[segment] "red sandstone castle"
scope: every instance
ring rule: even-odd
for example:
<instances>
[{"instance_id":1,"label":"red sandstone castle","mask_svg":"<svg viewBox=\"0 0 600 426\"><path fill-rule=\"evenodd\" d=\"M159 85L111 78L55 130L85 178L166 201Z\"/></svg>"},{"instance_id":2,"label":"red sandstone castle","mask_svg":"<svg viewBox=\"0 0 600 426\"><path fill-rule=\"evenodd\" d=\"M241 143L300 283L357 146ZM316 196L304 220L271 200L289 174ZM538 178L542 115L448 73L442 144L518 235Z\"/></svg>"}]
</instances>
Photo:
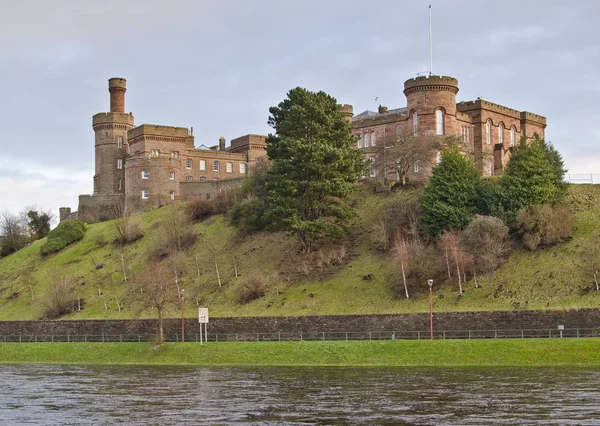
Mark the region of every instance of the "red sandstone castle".
<instances>
[{"instance_id":1,"label":"red sandstone castle","mask_svg":"<svg viewBox=\"0 0 600 426\"><path fill-rule=\"evenodd\" d=\"M116 204L124 203L129 213L146 211L172 202L194 198L209 198L217 192L240 183L259 157L265 156L265 136L249 134L232 140L227 149L224 138L219 139L219 145L210 148L203 145L195 147L192 129L146 124L134 127L134 115L125 112L126 80L112 77L109 81L110 111L93 115L92 124L95 134L95 163L94 190L92 195L80 195L78 212L71 213L69 208L60 208L60 220L71 217L91 223L111 218ZM459 85L456 79L444 76L429 76L410 79L403 84L408 106L391 110L381 105L378 112L366 111L354 116L352 105L341 105L341 111L353 125L358 144L368 158L375 158L378 146L391 136L411 133L416 136L451 135L461 136L472 151L484 154L478 166L483 177L502 174L514 145L524 136L532 137L535 132L543 138L546 125L546 117L524 111L519 111L479 99L472 101L455 103ZM422 167L416 162L408 177L413 180L427 180L431 167ZM374 168L370 177L377 178Z\"/></svg>"}]
</instances>

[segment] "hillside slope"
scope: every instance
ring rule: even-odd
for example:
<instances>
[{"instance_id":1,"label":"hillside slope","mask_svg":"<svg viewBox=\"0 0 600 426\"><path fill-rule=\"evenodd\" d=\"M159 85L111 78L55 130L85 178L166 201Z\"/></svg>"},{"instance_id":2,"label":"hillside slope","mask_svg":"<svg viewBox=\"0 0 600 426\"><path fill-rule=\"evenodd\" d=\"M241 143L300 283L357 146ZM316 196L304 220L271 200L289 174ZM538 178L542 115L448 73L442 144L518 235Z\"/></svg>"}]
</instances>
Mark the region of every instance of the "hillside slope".
<instances>
[{"instance_id":1,"label":"hillside slope","mask_svg":"<svg viewBox=\"0 0 600 426\"><path fill-rule=\"evenodd\" d=\"M186 316L196 316L195 306L208 306L212 316L240 316L428 312L428 288L426 283L413 283L409 300L399 297L394 293L395 271L388 256L372 249L371 235L385 203L396 197L416 197L415 190L397 192L387 195L375 195L363 188L354 196L358 215L346 240L326 244L318 251L309 255L299 253L296 240L288 235L263 233L243 237L220 215L194 225L197 242L183 254L178 271L178 284L186 290ZM0 261L0 320L38 319L42 315L45 298L52 283L66 279L76 287L73 295L75 311L62 319L131 318L132 311L124 291L123 262L129 279L146 269L160 223L174 206L169 206L139 216L145 236L121 251L114 246L113 222L90 225L83 240L45 259L38 254L43 239ZM467 282L464 295L458 295L457 284L451 280L434 284L434 309L440 311L537 309L571 309L600 306L600 293L595 291L592 273L584 261L588 242L600 232L600 186L580 185L569 188L569 203L577 221L574 239L561 245L533 252L517 248L505 264L491 276L479 277L477 289L473 282ZM248 278L257 274L264 276L266 295L248 304L237 304L238 294ZM179 316L179 307L171 307L170 316ZM221 276L222 286L217 281L215 259Z\"/></svg>"}]
</instances>

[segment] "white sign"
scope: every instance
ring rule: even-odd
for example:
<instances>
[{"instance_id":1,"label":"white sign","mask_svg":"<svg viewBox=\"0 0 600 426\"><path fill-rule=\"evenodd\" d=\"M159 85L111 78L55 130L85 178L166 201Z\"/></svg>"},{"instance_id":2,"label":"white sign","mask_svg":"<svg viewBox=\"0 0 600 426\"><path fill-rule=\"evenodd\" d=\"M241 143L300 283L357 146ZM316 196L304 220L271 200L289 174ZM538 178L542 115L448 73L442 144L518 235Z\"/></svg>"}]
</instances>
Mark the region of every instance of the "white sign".
<instances>
[{"instance_id":1,"label":"white sign","mask_svg":"<svg viewBox=\"0 0 600 426\"><path fill-rule=\"evenodd\" d=\"M558 330L564 330L564 325L558 325Z\"/></svg>"},{"instance_id":2,"label":"white sign","mask_svg":"<svg viewBox=\"0 0 600 426\"><path fill-rule=\"evenodd\" d=\"M205 324L209 322L209 319L208 308L198 308L199 322L200 324L205 323Z\"/></svg>"}]
</instances>

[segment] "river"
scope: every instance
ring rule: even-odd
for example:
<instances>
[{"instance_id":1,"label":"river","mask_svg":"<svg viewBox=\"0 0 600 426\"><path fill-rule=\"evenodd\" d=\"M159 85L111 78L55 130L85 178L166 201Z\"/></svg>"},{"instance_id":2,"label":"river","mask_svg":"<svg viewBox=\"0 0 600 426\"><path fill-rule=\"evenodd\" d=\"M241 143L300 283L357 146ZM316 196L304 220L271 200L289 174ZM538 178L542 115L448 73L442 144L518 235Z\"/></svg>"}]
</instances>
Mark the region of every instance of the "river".
<instances>
[{"instance_id":1,"label":"river","mask_svg":"<svg viewBox=\"0 0 600 426\"><path fill-rule=\"evenodd\" d=\"M324 368L243 367L109 366L0 365L0 424L5 425L98 425L121 424L135 425L188 424L225 425L236 424L263 425L528 425L600 424L600 370L579 368Z\"/></svg>"}]
</instances>

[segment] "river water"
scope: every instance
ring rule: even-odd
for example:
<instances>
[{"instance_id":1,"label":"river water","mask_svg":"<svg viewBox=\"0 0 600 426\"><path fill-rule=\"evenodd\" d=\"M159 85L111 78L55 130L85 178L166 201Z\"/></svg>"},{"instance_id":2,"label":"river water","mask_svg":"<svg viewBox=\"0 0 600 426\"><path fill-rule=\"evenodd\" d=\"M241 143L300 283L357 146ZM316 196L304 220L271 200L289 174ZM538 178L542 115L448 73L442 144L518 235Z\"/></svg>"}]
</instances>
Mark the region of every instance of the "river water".
<instances>
[{"instance_id":1,"label":"river water","mask_svg":"<svg viewBox=\"0 0 600 426\"><path fill-rule=\"evenodd\" d=\"M135 425L190 424L225 425L233 424L270 425L528 425L600 424L600 369L556 368L272 368L96 366L0 365L0 424L53 425L99 425L122 424Z\"/></svg>"}]
</instances>

